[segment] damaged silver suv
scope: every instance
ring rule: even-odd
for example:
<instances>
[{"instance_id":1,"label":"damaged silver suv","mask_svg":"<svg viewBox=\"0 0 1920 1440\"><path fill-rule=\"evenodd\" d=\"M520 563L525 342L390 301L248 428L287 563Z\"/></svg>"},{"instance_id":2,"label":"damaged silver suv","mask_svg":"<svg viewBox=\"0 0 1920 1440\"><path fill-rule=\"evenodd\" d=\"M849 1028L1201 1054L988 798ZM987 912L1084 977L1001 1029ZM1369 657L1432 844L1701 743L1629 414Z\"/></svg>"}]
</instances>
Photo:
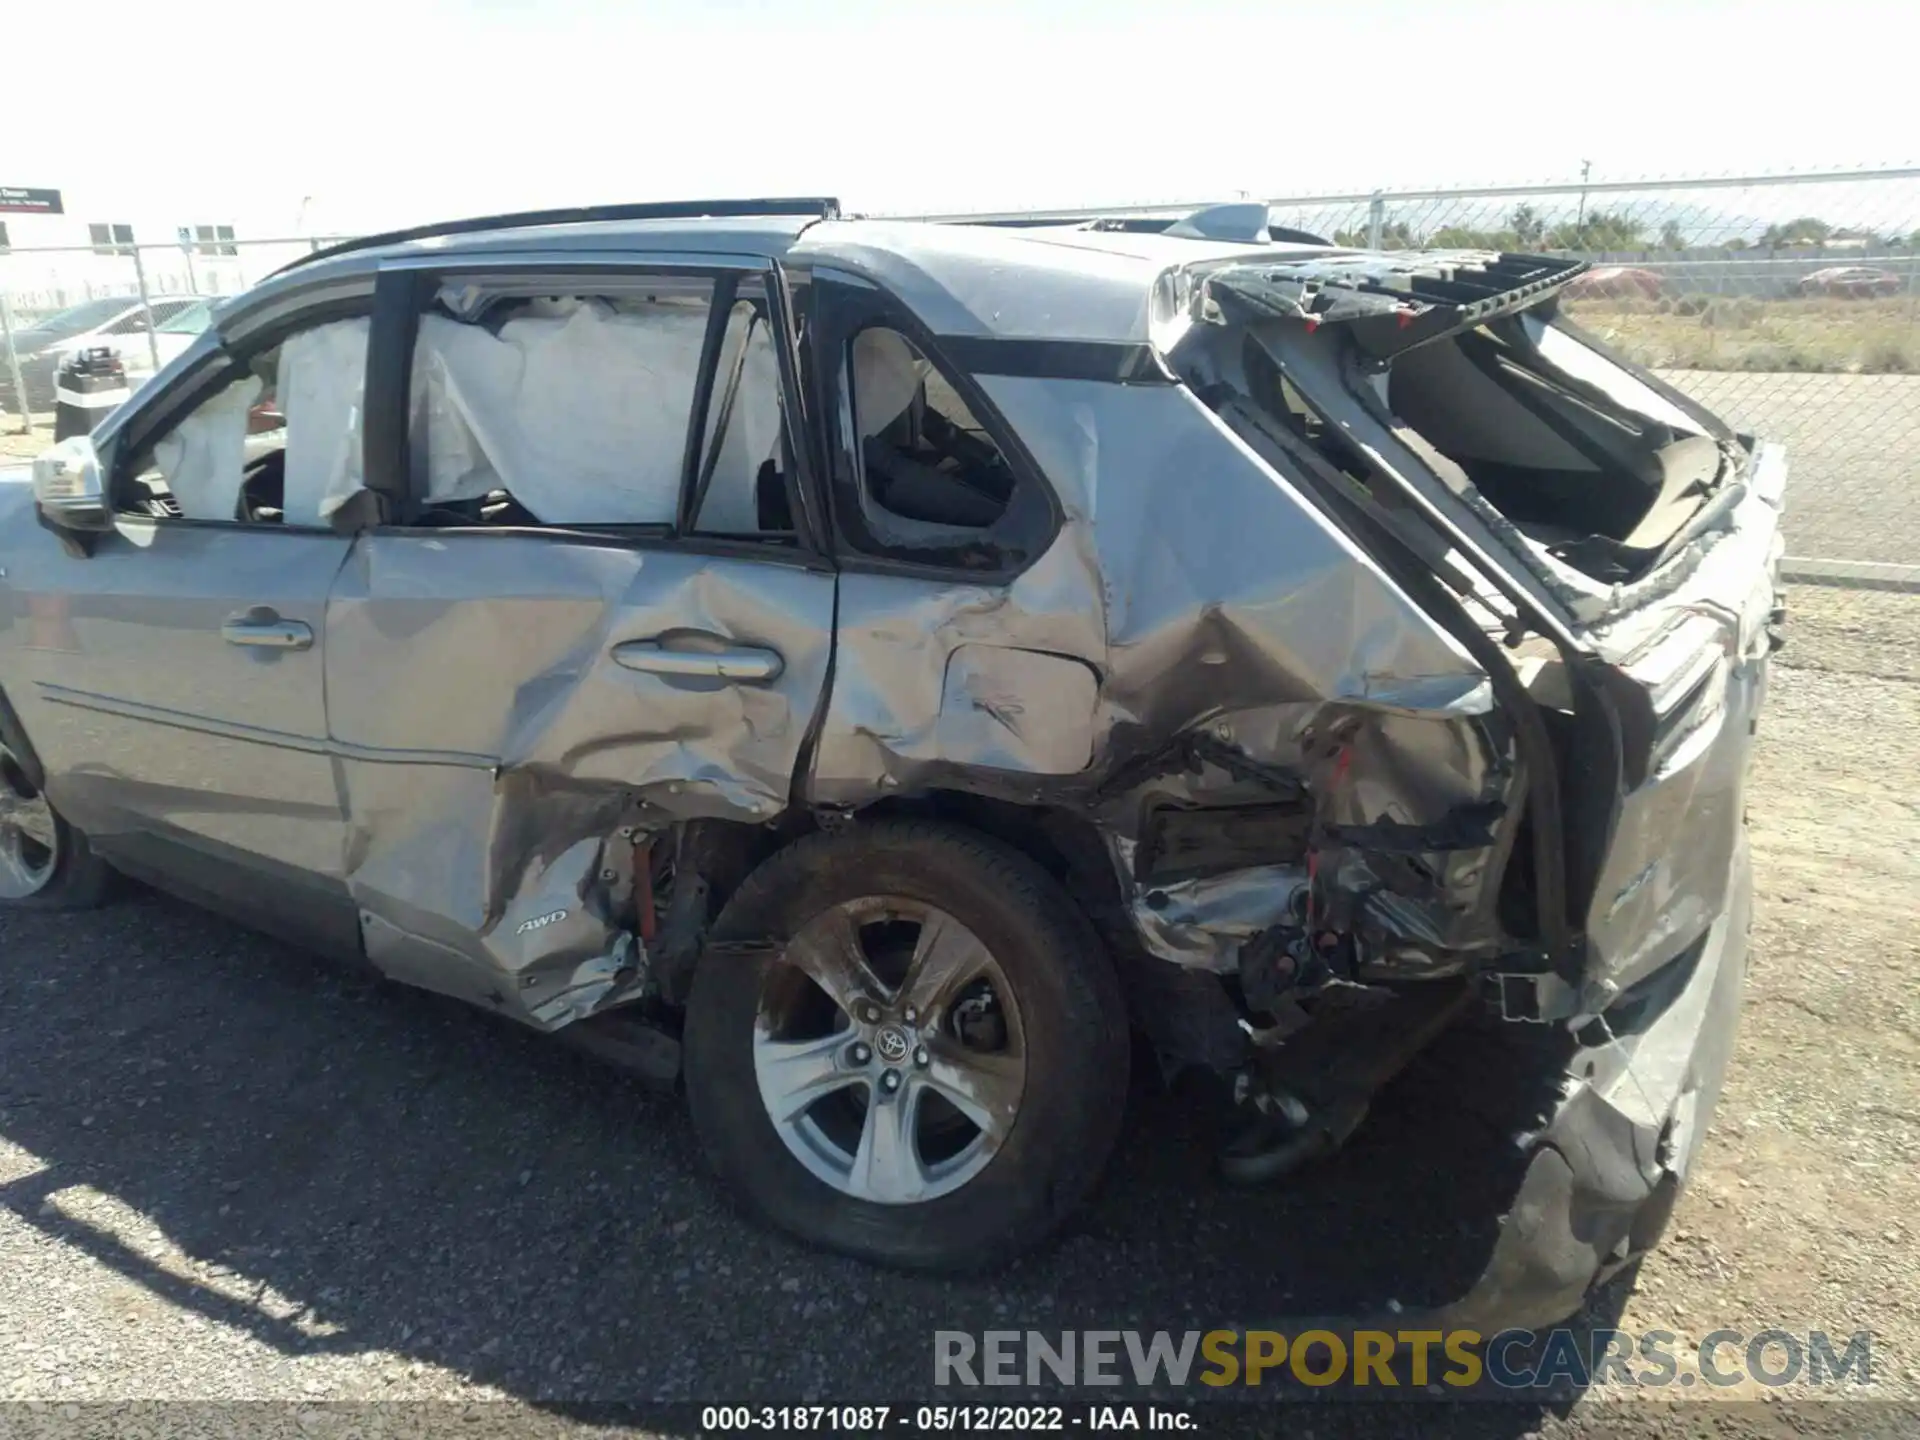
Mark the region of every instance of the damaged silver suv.
<instances>
[{"instance_id":1,"label":"damaged silver suv","mask_svg":"<svg viewBox=\"0 0 1920 1440\"><path fill-rule=\"evenodd\" d=\"M1367 254L1268 229L1265 210L1221 206L1181 221L1004 226L845 220L830 201L782 201L544 211L372 237L302 259L239 300L100 431L44 455L0 534L0 897L30 907L98 901L112 868L683 1083L706 1154L750 1208L805 1239L893 1265L974 1269L1040 1242L1088 1196L1116 1139L1132 1049L1229 1076L1247 1122L1221 1159L1230 1177L1268 1179L1341 1142L1412 1054L1472 1009L1489 1044L1553 1027L1563 1068L1474 1307L1516 1323L1565 1315L1591 1281L1652 1242L1694 1155L1722 1078L1741 987L1750 892L1741 794L1772 641L1784 459L1570 326L1555 305L1578 261L1498 253Z\"/></svg>"}]
</instances>

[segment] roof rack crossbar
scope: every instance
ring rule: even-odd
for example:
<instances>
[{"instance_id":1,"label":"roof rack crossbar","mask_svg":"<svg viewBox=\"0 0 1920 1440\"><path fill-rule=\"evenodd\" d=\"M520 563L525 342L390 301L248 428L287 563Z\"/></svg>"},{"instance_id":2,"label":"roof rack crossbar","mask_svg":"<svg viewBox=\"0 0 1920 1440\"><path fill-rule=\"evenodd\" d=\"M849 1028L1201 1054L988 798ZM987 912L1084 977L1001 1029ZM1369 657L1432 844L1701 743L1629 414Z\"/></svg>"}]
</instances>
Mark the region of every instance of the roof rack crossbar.
<instances>
[{"instance_id":1,"label":"roof rack crossbar","mask_svg":"<svg viewBox=\"0 0 1920 1440\"><path fill-rule=\"evenodd\" d=\"M839 200L829 197L766 198L612 204L499 214L429 224L365 236L328 246L295 260L272 273L279 274L324 259L361 250L422 240L512 228L668 219L756 217L792 215L834 220L840 216Z\"/></svg>"}]
</instances>

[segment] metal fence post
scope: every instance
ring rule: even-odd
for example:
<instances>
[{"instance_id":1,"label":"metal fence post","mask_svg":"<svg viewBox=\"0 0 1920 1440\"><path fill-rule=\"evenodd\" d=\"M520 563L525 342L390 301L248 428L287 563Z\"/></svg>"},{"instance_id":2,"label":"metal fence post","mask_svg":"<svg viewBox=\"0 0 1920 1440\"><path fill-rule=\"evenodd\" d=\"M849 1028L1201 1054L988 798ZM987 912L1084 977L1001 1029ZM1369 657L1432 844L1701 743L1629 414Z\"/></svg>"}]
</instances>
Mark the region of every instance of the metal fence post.
<instances>
[{"instance_id":1,"label":"metal fence post","mask_svg":"<svg viewBox=\"0 0 1920 1440\"><path fill-rule=\"evenodd\" d=\"M20 410L20 435L31 434L32 426L29 402L15 346L13 321L10 298L4 287L0 287L0 335L4 340L9 378Z\"/></svg>"},{"instance_id":2,"label":"metal fence post","mask_svg":"<svg viewBox=\"0 0 1920 1440\"><path fill-rule=\"evenodd\" d=\"M1367 247L1371 250L1377 251L1383 248L1385 205L1384 195L1377 191L1369 198L1368 206Z\"/></svg>"},{"instance_id":3,"label":"metal fence post","mask_svg":"<svg viewBox=\"0 0 1920 1440\"><path fill-rule=\"evenodd\" d=\"M156 372L161 368L161 361L145 268L140 253L140 247L136 242L131 249L142 308L146 321L146 332L151 361Z\"/></svg>"}]
</instances>

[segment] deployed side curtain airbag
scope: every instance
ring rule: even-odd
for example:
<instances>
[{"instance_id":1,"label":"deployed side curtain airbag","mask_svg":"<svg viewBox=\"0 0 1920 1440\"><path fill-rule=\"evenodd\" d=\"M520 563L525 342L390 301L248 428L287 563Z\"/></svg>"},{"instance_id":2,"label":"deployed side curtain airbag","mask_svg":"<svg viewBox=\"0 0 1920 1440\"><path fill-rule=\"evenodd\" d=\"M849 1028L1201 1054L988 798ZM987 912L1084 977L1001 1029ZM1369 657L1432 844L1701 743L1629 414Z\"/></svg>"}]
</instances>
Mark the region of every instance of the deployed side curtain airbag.
<instances>
[{"instance_id":1,"label":"deployed side curtain airbag","mask_svg":"<svg viewBox=\"0 0 1920 1440\"><path fill-rule=\"evenodd\" d=\"M898 332L883 328L861 330L852 343L851 371L855 415L861 439L876 436L908 409L932 368Z\"/></svg>"},{"instance_id":2,"label":"deployed side curtain airbag","mask_svg":"<svg viewBox=\"0 0 1920 1440\"><path fill-rule=\"evenodd\" d=\"M415 437L425 436L427 503L469 501L503 489L543 524L672 523L676 514L687 428L706 324L705 307L650 305L637 312L586 299L547 305L507 320L497 331L432 315L422 319L414 366Z\"/></svg>"},{"instance_id":3,"label":"deployed side curtain airbag","mask_svg":"<svg viewBox=\"0 0 1920 1440\"><path fill-rule=\"evenodd\" d=\"M244 450L249 412L264 388L260 377L249 375L233 382L199 406L153 447L154 460L183 516L188 519L234 521L243 477Z\"/></svg>"},{"instance_id":4,"label":"deployed side curtain airbag","mask_svg":"<svg viewBox=\"0 0 1920 1440\"><path fill-rule=\"evenodd\" d=\"M713 470L697 527L705 532L748 533L759 529L757 483L762 465L775 455L779 440L781 417L778 365L768 324L756 323L746 335L744 357L739 356L739 335L731 336L720 359L719 374L722 384L739 364L740 381ZM708 416L708 446L713 444L713 430L719 421L720 395L717 385Z\"/></svg>"},{"instance_id":5,"label":"deployed side curtain airbag","mask_svg":"<svg viewBox=\"0 0 1920 1440\"><path fill-rule=\"evenodd\" d=\"M280 347L276 392L286 423L284 518L289 525L322 526L354 494L364 488L362 415L370 322L364 318L328 323L290 336Z\"/></svg>"}]
</instances>

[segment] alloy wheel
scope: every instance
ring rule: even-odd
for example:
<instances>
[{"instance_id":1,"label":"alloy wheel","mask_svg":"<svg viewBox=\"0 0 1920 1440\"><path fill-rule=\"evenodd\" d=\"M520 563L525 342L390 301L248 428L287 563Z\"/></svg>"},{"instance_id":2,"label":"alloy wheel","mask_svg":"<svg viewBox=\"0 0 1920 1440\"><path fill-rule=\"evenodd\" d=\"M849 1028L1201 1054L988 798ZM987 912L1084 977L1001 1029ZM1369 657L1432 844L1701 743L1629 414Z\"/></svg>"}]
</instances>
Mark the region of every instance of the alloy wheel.
<instances>
[{"instance_id":1,"label":"alloy wheel","mask_svg":"<svg viewBox=\"0 0 1920 1440\"><path fill-rule=\"evenodd\" d=\"M914 1204L956 1191L982 1172L1014 1129L1026 1083L1025 1033L1011 983L984 943L956 918L935 906L899 897L869 897L834 906L801 928L766 977L755 1026L754 1063L761 1101L783 1142L812 1174L851 1197L882 1204Z\"/></svg>"},{"instance_id":2,"label":"alloy wheel","mask_svg":"<svg viewBox=\"0 0 1920 1440\"><path fill-rule=\"evenodd\" d=\"M25 900L39 893L51 882L58 862L59 834L52 808L31 781L13 751L0 744L0 900Z\"/></svg>"}]
</instances>

